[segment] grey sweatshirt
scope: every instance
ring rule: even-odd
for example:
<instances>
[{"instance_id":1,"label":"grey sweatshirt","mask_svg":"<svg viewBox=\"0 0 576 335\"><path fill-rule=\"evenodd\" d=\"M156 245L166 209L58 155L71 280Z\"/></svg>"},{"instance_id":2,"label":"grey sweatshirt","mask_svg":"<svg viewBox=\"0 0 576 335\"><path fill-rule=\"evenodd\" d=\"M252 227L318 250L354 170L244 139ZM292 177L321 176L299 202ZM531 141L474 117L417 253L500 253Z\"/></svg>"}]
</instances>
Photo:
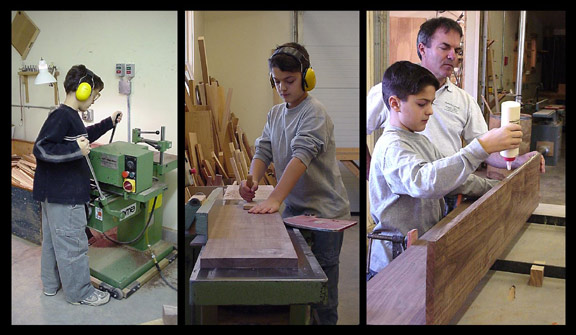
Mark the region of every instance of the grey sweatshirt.
<instances>
[{"instance_id":1,"label":"grey sweatshirt","mask_svg":"<svg viewBox=\"0 0 576 335\"><path fill-rule=\"evenodd\" d=\"M310 95L295 108L287 108L285 103L273 106L267 117L267 121L261 136L256 140L254 159L261 159L267 166L273 161L278 182L292 157L298 157L307 167L306 171L294 187L284 202L286 206L283 217L307 214L313 214L318 217L340 219L348 217L350 212L348 197L341 176L335 152L334 125L324 106L315 98Z\"/></svg>"},{"instance_id":2,"label":"grey sweatshirt","mask_svg":"<svg viewBox=\"0 0 576 335\"><path fill-rule=\"evenodd\" d=\"M485 179L472 174L488 155L476 139L453 155L446 158L424 135L407 131L393 126L388 126L376 144L372 157L369 182L370 206L371 215L376 225L374 231L398 231L405 235L409 230L417 228L420 237L445 216L443 196L457 194L481 196L493 187L498 181Z\"/></svg>"}]
</instances>

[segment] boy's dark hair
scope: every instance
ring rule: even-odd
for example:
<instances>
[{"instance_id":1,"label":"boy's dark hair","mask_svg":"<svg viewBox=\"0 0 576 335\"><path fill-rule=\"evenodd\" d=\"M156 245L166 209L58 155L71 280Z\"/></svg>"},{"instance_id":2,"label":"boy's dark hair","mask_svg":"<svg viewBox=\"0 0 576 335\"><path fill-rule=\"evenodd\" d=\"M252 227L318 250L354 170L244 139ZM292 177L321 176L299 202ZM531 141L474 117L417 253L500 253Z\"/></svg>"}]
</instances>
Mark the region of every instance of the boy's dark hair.
<instances>
[{"instance_id":1,"label":"boy's dark hair","mask_svg":"<svg viewBox=\"0 0 576 335\"><path fill-rule=\"evenodd\" d=\"M445 33L447 33L452 30L454 30L459 33L460 37L462 37L463 33L462 29L459 24L455 21L449 18L443 17L436 17L438 18L433 18L426 21L421 25L417 37L417 43L416 43L418 58L423 59L417 46L421 43L427 47L430 47L430 41L432 36L438 28L443 28Z\"/></svg>"},{"instance_id":2,"label":"boy's dark hair","mask_svg":"<svg viewBox=\"0 0 576 335\"><path fill-rule=\"evenodd\" d=\"M427 69L419 65L406 61L398 61L387 68L383 76L382 85L382 91L383 99L389 110L390 108L388 100L390 96L396 96L401 100L405 102L409 95L413 95L422 91L427 85L431 85L435 87L435 90L438 90L440 86L439 82L435 76Z\"/></svg>"},{"instance_id":3,"label":"boy's dark hair","mask_svg":"<svg viewBox=\"0 0 576 335\"><path fill-rule=\"evenodd\" d=\"M273 54L268 60L269 70L271 71L274 67L278 68L282 71L293 72L299 72L310 67L310 58L308 53L306 49L301 45L297 43L291 42L278 46L275 50L275 52L282 48L286 47L295 48L298 52L304 56L299 60L293 56L285 53L281 53Z\"/></svg>"},{"instance_id":4,"label":"boy's dark hair","mask_svg":"<svg viewBox=\"0 0 576 335\"><path fill-rule=\"evenodd\" d=\"M104 84L100 77L96 75L88 69L83 65L75 65L67 72L66 77L64 83L64 87L67 94L71 92L75 92L77 89L79 84L83 82L88 82L92 87L92 91L97 90L102 91L104 87Z\"/></svg>"}]
</instances>

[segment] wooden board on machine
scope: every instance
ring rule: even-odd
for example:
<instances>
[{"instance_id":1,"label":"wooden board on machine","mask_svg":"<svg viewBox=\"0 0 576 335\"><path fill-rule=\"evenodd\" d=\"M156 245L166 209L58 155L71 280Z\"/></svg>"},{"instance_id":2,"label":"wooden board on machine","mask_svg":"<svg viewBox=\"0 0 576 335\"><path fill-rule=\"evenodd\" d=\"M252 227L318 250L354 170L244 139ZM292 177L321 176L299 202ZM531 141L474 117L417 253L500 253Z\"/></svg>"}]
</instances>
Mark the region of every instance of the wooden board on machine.
<instances>
[{"instance_id":1,"label":"wooden board on machine","mask_svg":"<svg viewBox=\"0 0 576 335\"><path fill-rule=\"evenodd\" d=\"M228 204L221 206L214 220L209 224L208 241L200 256L200 268L298 268L298 258L293 245L279 213L267 214L250 214L242 208L242 204Z\"/></svg>"},{"instance_id":2,"label":"wooden board on machine","mask_svg":"<svg viewBox=\"0 0 576 335\"><path fill-rule=\"evenodd\" d=\"M512 241L539 204L540 155L536 155L479 199L464 209L450 214L422 236L417 242L417 247L409 248L367 283L367 324L448 324L452 318L506 247ZM394 290L382 288L387 283L394 286Z\"/></svg>"}]
</instances>

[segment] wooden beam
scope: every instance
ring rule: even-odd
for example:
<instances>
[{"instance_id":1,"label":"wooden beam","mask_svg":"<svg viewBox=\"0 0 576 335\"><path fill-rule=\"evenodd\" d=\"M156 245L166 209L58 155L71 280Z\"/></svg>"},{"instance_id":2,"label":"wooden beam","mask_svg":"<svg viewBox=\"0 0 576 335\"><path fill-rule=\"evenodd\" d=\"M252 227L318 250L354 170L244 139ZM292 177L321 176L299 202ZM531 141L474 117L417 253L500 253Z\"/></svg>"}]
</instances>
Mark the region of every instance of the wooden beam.
<instances>
[{"instance_id":1,"label":"wooden beam","mask_svg":"<svg viewBox=\"0 0 576 335\"><path fill-rule=\"evenodd\" d=\"M467 207L457 208L427 232L409 248L367 283L367 324L448 324L469 295L507 246L515 237L528 218L535 210L539 203L540 154L533 157L483 196Z\"/></svg>"},{"instance_id":2,"label":"wooden beam","mask_svg":"<svg viewBox=\"0 0 576 335\"><path fill-rule=\"evenodd\" d=\"M217 155L212 151L211 153L212 159L213 159L216 166L217 167L220 174L223 175L224 178L228 179L229 177Z\"/></svg>"},{"instance_id":3,"label":"wooden beam","mask_svg":"<svg viewBox=\"0 0 576 335\"><path fill-rule=\"evenodd\" d=\"M425 241L418 240L409 248L368 282L366 295L367 309L367 324L372 325L423 325L426 321L425 307L426 303L426 257L427 253Z\"/></svg>"},{"instance_id":4,"label":"wooden beam","mask_svg":"<svg viewBox=\"0 0 576 335\"><path fill-rule=\"evenodd\" d=\"M352 148L336 148L336 158L341 161L350 160L359 160L359 148L354 148L350 147Z\"/></svg>"},{"instance_id":5,"label":"wooden beam","mask_svg":"<svg viewBox=\"0 0 576 335\"><path fill-rule=\"evenodd\" d=\"M202 72L203 83L207 85L209 85L210 84L209 79L208 67L206 53L206 49L204 36L203 36L198 37L199 52L201 64Z\"/></svg>"},{"instance_id":6,"label":"wooden beam","mask_svg":"<svg viewBox=\"0 0 576 335\"><path fill-rule=\"evenodd\" d=\"M440 222L421 237L428 242L427 252L426 297L426 324L447 324L461 306L477 284L485 275L507 246L517 234L538 205L540 198L539 193L540 170L540 154L538 154L493 188L450 222Z\"/></svg>"}]
</instances>

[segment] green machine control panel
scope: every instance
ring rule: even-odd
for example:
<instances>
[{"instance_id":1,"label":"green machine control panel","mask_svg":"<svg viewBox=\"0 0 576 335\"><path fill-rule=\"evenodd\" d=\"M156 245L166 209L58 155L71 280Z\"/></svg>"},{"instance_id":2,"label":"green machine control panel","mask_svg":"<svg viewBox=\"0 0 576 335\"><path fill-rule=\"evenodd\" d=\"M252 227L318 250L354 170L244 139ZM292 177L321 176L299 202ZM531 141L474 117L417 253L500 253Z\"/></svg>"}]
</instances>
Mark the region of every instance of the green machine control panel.
<instances>
[{"instance_id":1,"label":"green machine control panel","mask_svg":"<svg viewBox=\"0 0 576 335\"><path fill-rule=\"evenodd\" d=\"M94 148L90 152L89 156L94 169L95 176L100 183L112 185L121 188L126 192L131 193L139 193L151 187L153 182L153 160L154 152L142 145L120 141Z\"/></svg>"}]
</instances>

